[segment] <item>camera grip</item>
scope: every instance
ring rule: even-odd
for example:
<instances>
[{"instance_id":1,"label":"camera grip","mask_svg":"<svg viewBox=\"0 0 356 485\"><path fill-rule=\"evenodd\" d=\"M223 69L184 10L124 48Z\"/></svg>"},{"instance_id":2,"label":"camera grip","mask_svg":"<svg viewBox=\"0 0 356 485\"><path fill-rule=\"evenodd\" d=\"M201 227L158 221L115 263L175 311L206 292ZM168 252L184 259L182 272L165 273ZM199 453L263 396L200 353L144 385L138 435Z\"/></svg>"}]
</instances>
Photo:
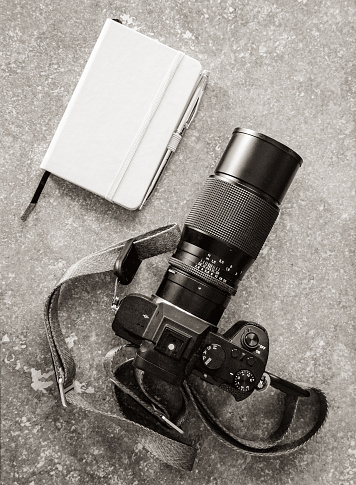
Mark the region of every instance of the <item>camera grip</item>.
<instances>
[{"instance_id":1,"label":"camera grip","mask_svg":"<svg viewBox=\"0 0 356 485\"><path fill-rule=\"evenodd\" d=\"M253 391L249 392L245 392L240 390L225 383L219 384L219 388L229 393L234 397L237 402L241 401L245 399L252 394Z\"/></svg>"}]
</instances>

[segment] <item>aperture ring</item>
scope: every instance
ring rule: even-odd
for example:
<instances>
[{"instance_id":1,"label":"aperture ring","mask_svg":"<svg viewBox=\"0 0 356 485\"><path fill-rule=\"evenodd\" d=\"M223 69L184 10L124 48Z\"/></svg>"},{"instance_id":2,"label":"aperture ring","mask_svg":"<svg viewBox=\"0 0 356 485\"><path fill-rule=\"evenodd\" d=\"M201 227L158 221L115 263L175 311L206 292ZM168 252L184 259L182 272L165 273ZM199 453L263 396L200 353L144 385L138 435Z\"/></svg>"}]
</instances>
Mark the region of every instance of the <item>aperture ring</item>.
<instances>
[{"instance_id":1,"label":"aperture ring","mask_svg":"<svg viewBox=\"0 0 356 485\"><path fill-rule=\"evenodd\" d=\"M236 294L236 289L217 279L211 276L206 274L199 269L185 263L178 259L171 257L169 260L169 264L193 276L195 276L204 281L216 287L226 293L233 296Z\"/></svg>"}]
</instances>

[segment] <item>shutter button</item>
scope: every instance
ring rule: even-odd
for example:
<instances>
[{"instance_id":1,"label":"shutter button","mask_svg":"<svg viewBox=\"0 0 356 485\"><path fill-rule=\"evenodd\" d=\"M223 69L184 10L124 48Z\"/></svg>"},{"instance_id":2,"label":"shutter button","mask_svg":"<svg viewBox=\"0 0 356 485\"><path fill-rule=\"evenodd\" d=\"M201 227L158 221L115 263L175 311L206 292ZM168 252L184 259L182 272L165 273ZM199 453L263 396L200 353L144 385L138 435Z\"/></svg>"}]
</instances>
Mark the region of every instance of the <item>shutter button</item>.
<instances>
[{"instance_id":1,"label":"shutter button","mask_svg":"<svg viewBox=\"0 0 356 485\"><path fill-rule=\"evenodd\" d=\"M246 349L247 348L248 350L252 350L254 349L258 346L259 340L258 335L253 332L248 332L243 338L242 343Z\"/></svg>"}]
</instances>

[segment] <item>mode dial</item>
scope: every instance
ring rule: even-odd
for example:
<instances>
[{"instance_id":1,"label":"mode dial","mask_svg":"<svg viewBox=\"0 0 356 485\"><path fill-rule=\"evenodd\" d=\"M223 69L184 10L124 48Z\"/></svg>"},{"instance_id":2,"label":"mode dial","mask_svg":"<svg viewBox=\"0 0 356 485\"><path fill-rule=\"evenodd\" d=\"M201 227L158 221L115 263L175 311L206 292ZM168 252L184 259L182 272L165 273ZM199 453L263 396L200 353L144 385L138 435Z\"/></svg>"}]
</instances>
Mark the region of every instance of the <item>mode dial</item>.
<instances>
[{"instance_id":1,"label":"mode dial","mask_svg":"<svg viewBox=\"0 0 356 485\"><path fill-rule=\"evenodd\" d=\"M235 387L243 392L249 392L253 390L255 386L255 382L256 380L254 374L250 371L246 369L245 369L238 371L235 376L234 381Z\"/></svg>"},{"instance_id":2,"label":"mode dial","mask_svg":"<svg viewBox=\"0 0 356 485\"><path fill-rule=\"evenodd\" d=\"M208 368L213 370L220 368L223 364L225 360L225 352L221 346L217 344L210 344L203 350L202 355L202 360L204 365Z\"/></svg>"}]
</instances>

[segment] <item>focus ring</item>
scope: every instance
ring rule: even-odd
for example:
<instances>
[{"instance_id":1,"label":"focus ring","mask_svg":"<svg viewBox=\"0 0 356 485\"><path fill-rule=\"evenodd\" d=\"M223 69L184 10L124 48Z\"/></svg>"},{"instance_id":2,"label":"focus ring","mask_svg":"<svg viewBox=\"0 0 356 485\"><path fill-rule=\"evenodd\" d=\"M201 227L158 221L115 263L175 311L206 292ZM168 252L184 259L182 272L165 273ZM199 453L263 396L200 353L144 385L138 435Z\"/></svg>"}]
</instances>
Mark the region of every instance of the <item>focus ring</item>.
<instances>
[{"instance_id":1,"label":"focus ring","mask_svg":"<svg viewBox=\"0 0 356 485\"><path fill-rule=\"evenodd\" d=\"M277 207L272 205L256 194L240 185L235 185L212 176L207 180L203 189L190 212L186 221L186 225L218 238L231 245L243 251L255 260L278 216L279 211Z\"/></svg>"},{"instance_id":2,"label":"focus ring","mask_svg":"<svg viewBox=\"0 0 356 485\"><path fill-rule=\"evenodd\" d=\"M178 259L171 257L169 260L169 264L177 268L182 270L190 275L198 277L199 279L211 284L221 290L230 295L235 295L237 290L230 286L225 283L218 280L213 277L206 274L199 269L185 263Z\"/></svg>"}]
</instances>

